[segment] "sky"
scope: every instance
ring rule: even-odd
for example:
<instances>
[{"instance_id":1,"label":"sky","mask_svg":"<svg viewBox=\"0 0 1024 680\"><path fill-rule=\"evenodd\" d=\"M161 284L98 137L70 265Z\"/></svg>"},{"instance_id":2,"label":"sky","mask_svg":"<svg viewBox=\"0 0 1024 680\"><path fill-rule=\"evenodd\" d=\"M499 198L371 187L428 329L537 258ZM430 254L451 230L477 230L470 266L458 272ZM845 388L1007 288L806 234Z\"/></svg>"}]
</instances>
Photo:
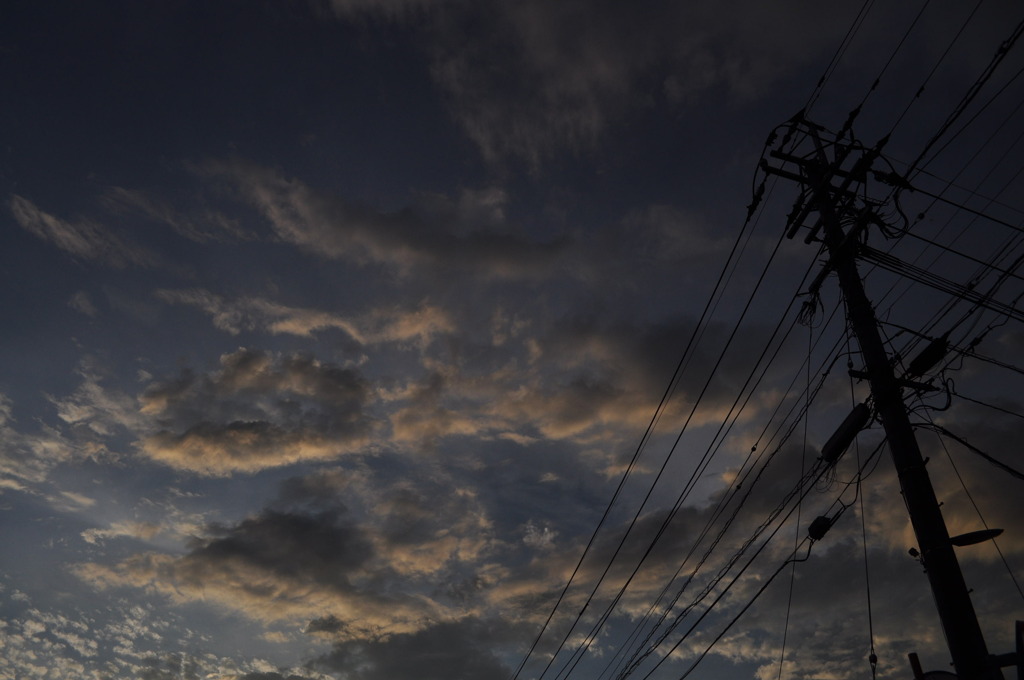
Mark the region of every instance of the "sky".
<instances>
[{"instance_id":1,"label":"sky","mask_svg":"<svg viewBox=\"0 0 1024 680\"><path fill-rule=\"evenodd\" d=\"M894 367L902 371L931 338L946 335L953 349L905 395L951 535L993 526L1006 530L995 542L956 549L991 653L1012 652L1013 621L1024 619L1021 368L1021 154L1024 48L1010 41L1024 14L1019 2L609 2L602 0L166 0L162 2L9 0L0 9L0 314L0 678L324 680L647 678L869 678L872 648L879 678L908 677L907 653L918 651L926 670L948 670L949 658L880 425L874 418L833 468L817 463L822 445L869 387L846 372L864 368L833 275L806 294L828 256L784 232L801 184L765 173L764 164L798 170L770 151L812 155L807 136L785 136L795 113L836 132L859 105L851 132L867 148L888 137L875 169L909 179L901 193L872 175L859 187L884 220L869 227L860 265ZM831 531L813 544L802 538L815 516L835 518Z\"/></svg>"}]
</instances>

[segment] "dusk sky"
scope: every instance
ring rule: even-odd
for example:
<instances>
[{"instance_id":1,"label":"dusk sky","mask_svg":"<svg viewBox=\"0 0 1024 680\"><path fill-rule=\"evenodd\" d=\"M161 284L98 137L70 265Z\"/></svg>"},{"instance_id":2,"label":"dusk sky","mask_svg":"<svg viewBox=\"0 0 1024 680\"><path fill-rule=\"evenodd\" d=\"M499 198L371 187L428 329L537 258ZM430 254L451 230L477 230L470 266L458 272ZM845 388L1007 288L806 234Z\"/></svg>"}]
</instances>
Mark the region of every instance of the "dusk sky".
<instances>
[{"instance_id":1,"label":"dusk sky","mask_svg":"<svg viewBox=\"0 0 1024 680\"><path fill-rule=\"evenodd\" d=\"M881 427L874 418L834 468L817 473L820 448L869 386L847 374L864 368L834 276L824 278L818 299L805 293L828 256L784 232L800 183L766 174L759 161L784 167L772 148L807 154L809 142L783 126L796 112L835 132L860 105L851 133L867 147L891 135L875 168L910 180L902 192L870 175L860 188L885 220L869 226L861 269L895 368L902 372L931 338L947 335L952 350L904 394L951 534L1002 527L997 541L956 549L992 654L1013 651L1013 621L1024 618L1023 329L1024 202L1024 45L1016 44L1024 9L1018 1L844 2L497 0L6 0L0 8L0 311L0 679L467 680L870 678L873 647L879 678L911 678L906 654L918 651L926 670L950 670L945 645ZM819 514L837 518L831 532L809 546L806 527Z\"/></svg>"}]
</instances>

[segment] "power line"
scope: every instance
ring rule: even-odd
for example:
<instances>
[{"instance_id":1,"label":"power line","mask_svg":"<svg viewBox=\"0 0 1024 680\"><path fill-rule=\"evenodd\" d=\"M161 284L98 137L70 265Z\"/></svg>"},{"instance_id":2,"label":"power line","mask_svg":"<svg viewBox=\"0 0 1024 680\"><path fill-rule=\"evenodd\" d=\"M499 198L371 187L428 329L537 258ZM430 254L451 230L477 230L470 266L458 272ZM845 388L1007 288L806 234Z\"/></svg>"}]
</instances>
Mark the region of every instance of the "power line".
<instances>
[{"instance_id":1,"label":"power line","mask_svg":"<svg viewBox=\"0 0 1024 680\"><path fill-rule=\"evenodd\" d=\"M661 658L642 680L648 680L655 670L674 653L714 607L728 592L767 546L800 504L803 499L814 488L814 484L827 472L830 466L815 466L796 488L803 488L798 501L752 556L690 628ZM739 619L764 591L763 586L730 622L680 678L680 680L690 674L724 635ZM883 439L869 457L868 462L879 452L886 440ZM848 507L840 503L841 508L834 518L833 522ZM781 507L762 526L764 527L780 513ZM771 577L774 578L788 562L788 558ZM811 478L815 481L808 484L804 483ZM788 497L782 503L788 503ZM753 538L748 544L757 539Z\"/></svg>"},{"instance_id":2,"label":"power line","mask_svg":"<svg viewBox=\"0 0 1024 680\"><path fill-rule=\"evenodd\" d=\"M716 305L716 294L731 278L730 269L740 249L740 245L747 230L756 226L757 220L752 221L753 213L749 213L741 228L705 305L701 315L674 370L673 374L637 447L613 494L572 573L559 595L552 609L528 651L509 680L518 680L519 676L538 645L593 546L600 531L605 523L629 476L653 433L654 429L678 383L685 367L692 356L692 350ZM583 609L585 610L590 601L589 597ZM583 615L582 609L577 619ZM557 654L557 649L551 659Z\"/></svg>"},{"instance_id":3,"label":"power line","mask_svg":"<svg viewBox=\"0 0 1024 680\"><path fill-rule=\"evenodd\" d=\"M993 299L989 294L977 293L973 288L952 282L938 275L900 260L882 251L863 245L858 248L859 254L883 268L963 300L971 302L980 307L995 311L1015 320L1024 321L1024 311ZM1013 268L1007 271L1008 275L1024 263L1019 257Z\"/></svg>"},{"instance_id":4,"label":"power line","mask_svg":"<svg viewBox=\"0 0 1024 680\"><path fill-rule=\"evenodd\" d=\"M911 175L922 162L931 149L963 114L995 72L1005 57L1024 31L1024 20L1022 20L1001 44L987 66L929 141L925 145L917 157L910 165L908 171L904 174L904 178L909 180ZM925 165L934 160L934 154Z\"/></svg>"},{"instance_id":5,"label":"power line","mask_svg":"<svg viewBox=\"0 0 1024 680\"><path fill-rule=\"evenodd\" d=\"M874 4L874 0L865 0L852 21L850 26L819 79L814 89L803 107L804 111L809 111L815 103L848 49Z\"/></svg>"},{"instance_id":6,"label":"power line","mask_svg":"<svg viewBox=\"0 0 1024 680\"><path fill-rule=\"evenodd\" d=\"M805 393L806 397L804 409L794 417L793 410L800 402L796 401L780 426L780 431L787 421L793 424L782 434L779 443L772 448L759 473L752 482L748 479L764 456L763 452L771 446L779 432L778 430L765 444L763 440L771 424L776 418L788 395L792 390L799 375L797 374L778 402L775 411L770 417L736 476L731 480L726 493L721 496L714 511L678 568L659 595L656 602L645 615L644 621L648 620L656 607L664 598L671 584L680 577L684 567L698 546L708 534L712 526L721 515L724 509L736 496L741 488L746 489L745 493L700 560L693 568L684 583L677 591L671 602L663 607L658 621L654 623L641 643L627 642L636 649L628 663L632 666L638 665L638 657L642 648L647 647L654 634L664 623L668 615L735 520L747 499L753 491L767 466L792 434L796 425L803 421L806 425L806 410L824 384L831 367L822 370L824 364L819 369L821 376L817 385L810 394ZM748 468L747 464L754 451L760 451L756 462ZM643 623L642 621L630 636L630 640L635 640ZM762 375L748 393L748 400L765 374L762 370ZM656 647L668 636L668 632L662 634L655 646ZM832 320L839 307L835 307L826 325ZM829 351L830 356L837 350L839 342ZM610 670L613 660L602 673L602 677ZM653 649L649 646L642 658L646 657Z\"/></svg>"},{"instance_id":7,"label":"power line","mask_svg":"<svg viewBox=\"0 0 1024 680\"><path fill-rule=\"evenodd\" d=\"M914 96L894 123L890 131L890 135L894 132L908 112L923 93L927 85L973 18L976 13L982 4L983 0L979 0L967 18L960 24L960 28L949 43L944 51L916 92ZM923 13L927 3L925 3L914 20L910 28L912 29ZM909 28L900 44L901 46L911 30Z\"/></svg>"},{"instance_id":8,"label":"power line","mask_svg":"<svg viewBox=\"0 0 1024 680\"><path fill-rule=\"evenodd\" d=\"M557 673L556 678L563 678L576 667L617 604L664 533L693 488L702 471L709 465L717 450L712 444L704 453L676 501L672 510L662 522L656 534L630 574L602 615L594 625L590 632ZM652 484L631 523L588 599L588 605L603 581L624 544L629 533L652 494L654 489L667 467L669 460L678 447L682 438L712 382L755 299L755 295L764 281L782 241L781 237L759 277L731 333L723 346L709 375ZM793 303L792 301L778 323L733 403L713 440L718 441L720 435L757 372L757 368L773 345ZM559 647L559 651L580 619L579 615ZM551 656L548 669L555 657ZM804 281L810 273L804 275Z\"/></svg>"},{"instance_id":9,"label":"power line","mask_svg":"<svg viewBox=\"0 0 1024 680\"><path fill-rule=\"evenodd\" d=\"M947 437L956 441L973 453L977 455L999 469L1020 480L1024 480L1024 473L997 459L971 444L961 437L951 432L946 428L935 423L929 423L926 427L933 429Z\"/></svg>"}]
</instances>

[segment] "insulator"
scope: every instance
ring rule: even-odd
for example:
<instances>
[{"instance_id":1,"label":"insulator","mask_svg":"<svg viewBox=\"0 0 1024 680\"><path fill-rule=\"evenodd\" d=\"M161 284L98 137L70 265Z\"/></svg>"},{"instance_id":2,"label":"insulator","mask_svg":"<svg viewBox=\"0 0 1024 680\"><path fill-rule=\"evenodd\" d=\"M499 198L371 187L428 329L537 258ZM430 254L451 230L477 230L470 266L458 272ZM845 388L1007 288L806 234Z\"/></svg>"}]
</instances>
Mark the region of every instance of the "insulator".
<instances>
[{"instance_id":1,"label":"insulator","mask_svg":"<svg viewBox=\"0 0 1024 680\"><path fill-rule=\"evenodd\" d=\"M830 464L835 463L850 445L857 434L866 426L870 416L870 410L866 404L860 402L850 413L821 449L821 458Z\"/></svg>"},{"instance_id":2,"label":"insulator","mask_svg":"<svg viewBox=\"0 0 1024 680\"><path fill-rule=\"evenodd\" d=\"M808 529L808 537L815 541L820 540L828 531L832 525L832 519L827 516L819 516L814 520L813 520Z\"/></svg>"},{"instance_id":3,"label":"insulator","mask_svg":"<svg viewBox=\"0 0 1024 680\"><path fill-rule=\"evenodd\" d=\"M907 370L907 377L913 377L922 376L942 360L948 352L949 346L948 338L945 335L941 337L933 339L910 363Z\"/></svg>"}]
</instances>

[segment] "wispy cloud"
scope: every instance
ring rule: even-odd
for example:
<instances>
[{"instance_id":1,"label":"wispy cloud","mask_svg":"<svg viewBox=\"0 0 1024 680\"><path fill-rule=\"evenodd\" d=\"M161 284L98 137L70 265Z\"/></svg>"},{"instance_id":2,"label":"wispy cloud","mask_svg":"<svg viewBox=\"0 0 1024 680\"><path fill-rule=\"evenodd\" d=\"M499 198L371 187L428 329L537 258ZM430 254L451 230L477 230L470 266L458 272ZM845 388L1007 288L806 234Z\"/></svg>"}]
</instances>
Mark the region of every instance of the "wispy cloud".
<instances>
[{"instance_id":1,"label":"wispy cloud","mask_svg":"<svg viewBox=\"0 0 1024 680\"><path fill-rule=\"evenodd\" d=\"M104 206L113 213L140 214L156 222L169 226L180 236L196 242L247 240L250 236L239 226L238 221L214 209L201 207L188 214L176 209L169 203L145 192L121 187L110 187L100 198Z\"/></svg>"},{"instance_id":2,"label":"wispy cloud","mask_svg":"<svg viewBox=\"0 0 1024 680\"><path fill-rule=\"evenodd\" d=\"M44 482L51 471L60 464L88 455L87 451L77 446L56 428L41 423L35 432L26 432L17 427L12 411L13 403L6 395L0 393L0 490L26 490Z\"/></svg>"},{"instance_id":3,"label":"wispy cloud","mask_svg":"<svg viewBox=\"0 0 1024 680\"><path fill-rule=\"evenodd\" d=\"M97 317L98 311L87 292L83 291L78 291L68 300L68 306L77 311L89 317Z\"/></svg>"},{"instance_id":4,"label":"wispy cloud","mask_svg":"<svg viewBox=\"0 0 1024 680\"><path fill-rule=\"evenodd\" d=\"M554 4L533 0L519 3L482 2L454 11L409 16L429 26L433 78L448 98L456 118L487 160L520 159L535 167L563 150L587 151L637 109L662 107L681 112L699 94L718 87L737 100L750 99L767 93L780 76L834 42L838 26L817 13L739 0L714 8L688 4L642 7L574 0Z\"/></svg>"},{"instance_id":5,"label":"wispy cloud","mask_svg":"<svg viewBox=\"0 0 1024 680\"><path fill-rule=\"evenodd\" d=\"M470 271L485 278L532 278L548 272L568 242L562 238L544 242L529 241L509 231L475 225L459 225L439 223L412 209L387 213L318 192L297 179L291 179L269 169L242 163L209 162L200 171L232 182L270 223L278 237L322 256L343 259L358 263L377 262L395 267L404 273L416 267L427 267L435 272Z\"/></svg>"},{"instance_id":6,"label":"wispy cloud","mask_svg":"<svg viewBox=\"0 0 1024 680\"><path fill-rule=\"evenodd\" d=\"M262 298L246 297L231 300L202 289L158 290L156 294L164 302L194 306L209 314L216 328L236 335L243 330L258 330L275 334L288 334L307 337L320 330L339 329L361 344L374 344L384 342L409 342L428 343L435 335L452 332L454 327L450 316L439 307L425 303L409 310L391 309L376 309L355 319L351 319L320 310L291 307Z\"/></svg>"},{"instance_id":7,"label":"wispy cloud","mask_svg":"<svg viewBox=\"0 0 1024 680\"><path fill-rule=\"evenodd\" d=\"M62 219L43 211L31 201L15 194L9 201L9 207L17 223L24 229L35 236L78 258L100 262L119 268L130 266L152 266L156 258L147 250L124 240L100 224L87 220L74 222Z\"/></svg>"}]
</instances>

